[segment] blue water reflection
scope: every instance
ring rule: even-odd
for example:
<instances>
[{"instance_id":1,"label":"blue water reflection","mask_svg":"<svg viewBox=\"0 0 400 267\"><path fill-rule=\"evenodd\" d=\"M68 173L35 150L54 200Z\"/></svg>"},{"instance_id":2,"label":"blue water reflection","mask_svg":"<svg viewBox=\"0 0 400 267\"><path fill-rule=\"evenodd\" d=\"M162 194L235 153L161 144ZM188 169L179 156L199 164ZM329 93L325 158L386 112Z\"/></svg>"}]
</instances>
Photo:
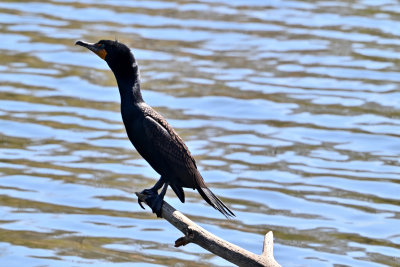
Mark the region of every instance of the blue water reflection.
<instances>
[{"instance_id":1,"label":"blue water reflection","mask_svg":"<svg viewBox=\"0 0 400 267\"><path fill-rule=\"evenodd\" d=\"M236 221L227 221L203 201L195 191L186 190L186 203L182 205L172 192L167 193L166 200L208 230L255 253L261 253L264 234L271 229L275 236L274 255L283 266L399 266L400 240L398 229L400 214L399 108L400 103L397 47L399 43L398 4L392 1L249 1L205 0L198 2L160 1L141 1L50 0L39 2L0 2L1 43L0 86L0 266L228 266L228 262L194 245L176 249L172 242L182 235L169 224L139 207L134 192L153 185L158 175L134 150L126 136L119 110L120 98L113 75L104 61L74 45L76 40L118 39L131 47L140 65L143 94L146 101L166 117L190 148L207 183L237 214Z\"/></svg>"}]
</instances>

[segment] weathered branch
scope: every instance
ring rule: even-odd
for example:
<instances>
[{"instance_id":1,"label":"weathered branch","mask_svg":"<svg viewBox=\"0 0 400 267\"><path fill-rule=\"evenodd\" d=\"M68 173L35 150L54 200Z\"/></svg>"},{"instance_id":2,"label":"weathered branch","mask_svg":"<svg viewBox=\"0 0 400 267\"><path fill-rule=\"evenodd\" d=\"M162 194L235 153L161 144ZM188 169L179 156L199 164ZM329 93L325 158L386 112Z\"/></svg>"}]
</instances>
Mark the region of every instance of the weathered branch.
<instances>
[{"instance_id":1,"label":"weathered branch","mask_svg":"<svg viewBox=\"0 0 400 267\"><path fill-rule=\"evenodd\" d=\"M276 267L280 266L275 260L273 256L273 234L271 231L266 234L264 241L263 251L261 255L257 255L229 242L226 241L200 227L188 218L164 201L162 208L162 217L174 226L185 235L175 241L175 246L178 247L190 243L194 243L215 254L239 266L265 266ZM138 193L136 193L139 199L145 202L145 195Z\"/></svg>"}]
</instances>

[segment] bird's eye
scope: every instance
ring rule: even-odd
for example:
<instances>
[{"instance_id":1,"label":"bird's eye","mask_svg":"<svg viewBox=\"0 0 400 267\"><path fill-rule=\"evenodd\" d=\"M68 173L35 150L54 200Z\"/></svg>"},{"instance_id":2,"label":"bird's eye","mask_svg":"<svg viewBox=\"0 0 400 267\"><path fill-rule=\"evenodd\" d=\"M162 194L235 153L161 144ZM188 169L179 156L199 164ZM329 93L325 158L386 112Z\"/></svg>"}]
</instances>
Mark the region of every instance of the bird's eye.
<instances>
[{"instance_id":1,"label":"bird's eye","mask_svg":"<svg viewBox=\"0 0 400 267\"><path fill-rule=\"evenodd\" d=\"M105 45L100 43L98 43L95 45L99 48L104 49L105 47Z\"/></svg>"}]
</instances>

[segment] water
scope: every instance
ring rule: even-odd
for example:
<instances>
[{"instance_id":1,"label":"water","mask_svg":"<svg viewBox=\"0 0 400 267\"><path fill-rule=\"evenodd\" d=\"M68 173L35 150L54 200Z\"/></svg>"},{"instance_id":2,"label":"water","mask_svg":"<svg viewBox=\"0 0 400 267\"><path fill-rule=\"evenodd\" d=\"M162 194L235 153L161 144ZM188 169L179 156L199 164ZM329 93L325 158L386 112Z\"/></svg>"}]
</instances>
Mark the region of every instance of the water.
<instances>
[{"instance_id":1,"label":"water","mask_svg":"<svg viewBox=\"0 0 400 267\"><path fill-rule=\"evenodd\" d=\"M170 266L230 266L227 262L194 245L178 248L173 247L174 240L182 235L175 228L139 207L134 192L152 186L158 177L127 140L119 112L119 96L113 75L103 61L85 49L72 45L79 39L94 42L100 39L118 39L131 47L141 67L143 95L146 101L164 115L185 141L195 157L203 175L212 188L237 214L235 222L227 221L209 206L194 192L186 190L187 203L181 204L173 192L168 192L166 200L205 228L227 240L255 253L261 252L264 233L272 229L275 236L275 259L284 266L400 266L400 112L400 60L400 5L395 1L95 1L54 0L37 2L7 1L0 2L0 130L0 266Z\"/></svg>"}]
</instances>

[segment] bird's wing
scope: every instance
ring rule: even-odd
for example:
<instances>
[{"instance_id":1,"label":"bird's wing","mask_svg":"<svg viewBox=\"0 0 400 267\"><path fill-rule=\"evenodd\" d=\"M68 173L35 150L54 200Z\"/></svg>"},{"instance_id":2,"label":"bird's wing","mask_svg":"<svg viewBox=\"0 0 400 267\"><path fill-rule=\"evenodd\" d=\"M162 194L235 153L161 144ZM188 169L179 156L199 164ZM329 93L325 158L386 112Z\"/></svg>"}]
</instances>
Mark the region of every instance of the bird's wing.
<instances>
[{"instance_id":1,"label":"bird's wing","mask_svg":"<svg viewBox=\"0 0 400 267\"><path fill-rule=\"evenodd\" d=\"M182 140L167 122L158 114L148 114L143 121L143 125L146 136L149 140L149 146L150 144L149 150L154 151L159 154L153 158L155 158L164 162L172 172L174 177L168 177L171 179L178 179L178 184L184 187L195 188L196 182L196 177L198 173L195 161L188 149Z\"/></svg>"},{"instance_id":2,"label":"bird's wing","mask_svg":"<svg viewBox=\"0 0 400 267\"><path fill-rule=\"evenodd\" d=\"M157 113L152 113L151 115L145 116L143 124L146 136L151 141L149 142L151 151L155 151L160 154L156 157L151 157L154 159L165 162L164 166L168 166L169 170L173 172L173 177L167 177L170 179L176 179L175 182L170 185L182 202L184 202L184 195L182 187L187 187L197 189L200 194L206 202L219 211L228 218L236 215L206 186L206 185L203 179L197 169L195 162L188 149L182 140L167 122Z\"/></svg>"}]
</instances>

